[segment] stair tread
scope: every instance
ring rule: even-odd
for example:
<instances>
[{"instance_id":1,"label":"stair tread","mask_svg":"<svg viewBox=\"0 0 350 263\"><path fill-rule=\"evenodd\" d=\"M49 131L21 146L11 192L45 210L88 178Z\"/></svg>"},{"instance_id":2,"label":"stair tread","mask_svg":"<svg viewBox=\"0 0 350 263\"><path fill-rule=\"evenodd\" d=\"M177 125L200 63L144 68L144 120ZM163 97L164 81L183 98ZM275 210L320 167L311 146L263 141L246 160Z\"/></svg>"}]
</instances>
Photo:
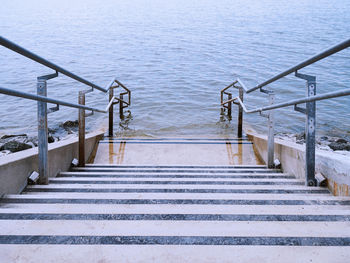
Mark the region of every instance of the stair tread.
<instances>
[{"instance_id":1,"label":"stair tread","mask_svg":"<svg viewBox=\"0 0 350 263\"><path fill-rule=\"evenodd\" d=\"M126 221L120 220L117 224L113 221L101 220L94 221L88 220L1 220L2 228L2 235L47 235L51 236L58 235L80 235L87 236L91 235L104 236L184 236L219 236L246 237L250 236L255 237L259 236L274 237L346 237L350 235L350 222L311 222L303 221L299 222L271 221L146 221Z\"/></svg>"},{"instance_id":2,"label":"stair tread","mask_svg":"<svg viewBox=\"0 0 350 263\"><path fill-rule=\"evenodd\" d=\"M350 206L330 205L306 205L284 206L258 205L231 205L219 206L197 205L167 204L162 204L162 206L156 206L148 204L66 204L55 204L19 203L8 203L1 206L1 212L4 213L59 213L114 213L132 213L155 214L160 214L165 213L169 214L173 213L180 214L192 214L190 213L201 214L205 213L208 214L259 214L308 215L308 214L315 215L338 215L350 215Z\"/></svg>"}]
</instances>

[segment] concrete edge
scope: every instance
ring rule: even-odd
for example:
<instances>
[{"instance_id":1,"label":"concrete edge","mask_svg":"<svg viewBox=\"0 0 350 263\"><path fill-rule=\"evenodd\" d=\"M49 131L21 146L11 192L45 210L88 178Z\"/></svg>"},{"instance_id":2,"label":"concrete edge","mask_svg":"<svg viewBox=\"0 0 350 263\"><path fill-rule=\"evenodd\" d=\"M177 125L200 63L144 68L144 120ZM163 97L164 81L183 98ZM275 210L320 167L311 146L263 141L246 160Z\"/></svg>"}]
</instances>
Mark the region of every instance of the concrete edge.
<instances>
[{"instance_id":1,"label":"concrete edge","mask_svg":"<svg viewBox=\"0 0 350 263\"><path fill-rule=\"evenodd\" d=\"M316 149L316 173L321 173L327 180L328 189L335 195L340 196L349 196L350 188L350 161L349 157L328 151ZM296 143L279 139L275 139L275 159L277 158L281 163L283 171L295 175L297 178L305 180L305 145L296 144ZM259 134L250 128L244 130L247 136L254 144L256 152L263 161L267 164L267 136Z\"/></svg>"},{"instance_id":2,"label":"concrete edge","mask_svg":"<svg viewBox=\"0 0 350 263\"><path fill-rule=\"evenodd\" d=\"M38 147L7 155L0 158L0 197L6 194L18 194L27 186L27 177L34 171L38 171ZM78 137L68 139L49 144L48 156L49 168L49 177L54 177L61 171L68 171L71 165L72 158L78 158ZM86 139L85 150L86 162L91 160L90 156L94 151L97 146L97 142L103 137L104 131L101 130L86 134Z\"/></svg>"}]
</instances>

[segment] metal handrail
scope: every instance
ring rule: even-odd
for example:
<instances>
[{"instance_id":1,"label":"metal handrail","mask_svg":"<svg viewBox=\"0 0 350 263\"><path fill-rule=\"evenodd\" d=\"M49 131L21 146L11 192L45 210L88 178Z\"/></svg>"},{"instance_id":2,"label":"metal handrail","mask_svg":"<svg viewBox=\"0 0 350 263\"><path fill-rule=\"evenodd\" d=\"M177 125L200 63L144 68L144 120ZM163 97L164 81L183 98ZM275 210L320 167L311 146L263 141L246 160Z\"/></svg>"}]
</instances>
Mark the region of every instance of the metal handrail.
<instances>
[{"instance_id":1,"label":"metal handrail","mask_svg":"<svg viewBox=\"0 0 350 263\"><path fill-rule=\"evenodd\" d=\"M0 37L0 45L1 45L11 50L39 63L67 76L80 82L104 92L107 92L108 90L101 87L81 77L76 75L69 71L51 62L20 46L5 38L1 36Z\"/></svg>"},{"instance_id":2,"label":"metal handrail","mask_svg":"<svg viewBox=\"0 0 350 263\"><path fill-rule=\"evenodd\" d=\"M0 87L0 93L3 94L33 100L38 101L60 105L69 107L74 108L87 110L95 112L106 113L107 113L111 105L115 98L115 97L110 101L105 110L103 110L87 106L84 105L71 103L60 100L54 99L39 95L35 95L28 93Z\"/></svg>"},{"instance_id":3,"label":"metal handrail","mask_svg":"<svg viewBox=\"0 0 350 263\"><path fill-rule=\"evenodd\" d=\"M306 148L305 153L306 169L306 185L316 185L315 172L315 145L316 101L350 95L350 89L344 89L327 93L316 95L316 77L300 73L297 71L303 68L329 56L347 48L350 46L350 38L315 55L308 59L282 72L254 87L255 88L248 89L241 80L237 78L233 83L221 90L221 104L223 107L223 112L228 108L228 114L231 119L231 103L235 104L239 106L238 117L238 137L242 137L243 121L243 112L248 113L260 113L261 116L269 118L268 119L268 167L274 167L274 119L272 110L286 107L294 105L294 110L305 114L306 118L305 132L306 136ZM307 86L307 97L296 99L274 104L275 96L274 92L263 87L278 80L294 72L297 78L305 79ZM243 101L243 93L249 93L258 90L269 95L269 103L270 105L253 109L248 109ZM239 96L232 98L232 93L226 91L231 87L239 90ZM297 107L301 103L306 103L306 108ZM229 96L227 100L223 101L224 94ZM269 111L267 115L261 112Z\"/></svg>"},{"instance_id":4,"label":"metal handrail","mask_svg":"<svg viewBox=\"0 0 350 263\"><path fill-rule=\"evenodd\" d=\"M329 56L347 48L350 46L350 39L347 40L342 42L317 54L290 68L282 72L250 89L246 90L246 94L256 90L261 88L288 75L316 62L325 58Z\"/></svg>"},{"instance_id":5,"label":"metal handrail","mask_svg":"<svg viewBox=\"0 0 350 263\"><path fill-rule=\"evenodd\" d=\"M38 159L39 163L38 168L40 177L39 182L43 184L48 184L48 139L47 114L59 110L59 105L75 108L79 109L79 149L78 153L79 157L79 166L85 166L85 118L94 114L94 112L109 113L109 136L113 136L113 105L119 103L119 111L120 119L124 119L123 109L131 105L131 91L127 88L115 78L112 79L105 89L55 64L0 36L0 45L5 47L56 71L55 73L38 77L37 80L37 94L35 95L28 93L0 87L0 93L32 100L38 101ZM47 81L58 76L59 72L86 85L92 87L87 90L79 91L78 104L68 102L47 97ZM93 107L85 106L85 95L95 90L94 89L104 92L109 92L109 102L104 110ZM118 99L114 94L114 88L121 87L126 92L121 92ZM47 103L54 103L58 107L47 109ZM123 100L123 95L128 95L128 101ZM86 115L85 110L92 111Z\"/></svg>"},{"instance_id":6,"label":"metal handrail","mask_svg":"<svg viewBox=\"0 0 350 263\"><path fill-rule=\"evenodd\" d=\"M230 102L235 102L237 101L243 109L245 113L249 114L252 113L260 113L264 111L268 111L272 110L300 104L310 102L318 101L333 98L341 97L350 95L350 89L343 89L338 91L325 93L323 94L317 95L310 97L306 97L292 100L268 106L248 110L244 103L243 103L239 97L231 98L233 99L228 100L221 104L222 105L226 104Z\"/></svg>"}]
</instances>

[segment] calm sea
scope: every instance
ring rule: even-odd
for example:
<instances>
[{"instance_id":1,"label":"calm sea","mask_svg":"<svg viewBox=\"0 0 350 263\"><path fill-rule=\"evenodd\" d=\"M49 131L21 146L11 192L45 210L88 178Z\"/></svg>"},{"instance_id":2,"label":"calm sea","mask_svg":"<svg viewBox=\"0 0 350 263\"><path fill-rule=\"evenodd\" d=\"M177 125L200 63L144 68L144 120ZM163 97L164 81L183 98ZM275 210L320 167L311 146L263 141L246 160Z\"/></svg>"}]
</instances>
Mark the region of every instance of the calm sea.
<instances>
[{"instance_id":1,"label":"calm sea","mask_svg":"<svg viewBox=\"0 0 350 263\"><path fill-rule=\"evenodd\" d=\"M128 134L157 136L174 135L206 135L233 134L236 126L236 108L233 121L220 121L219 91L237 77L241 78L248 87L252 87L279 72L321 51L350 37L350 1L346 0L243 0L103 0L50 0L0 0L0 35L104 87L114 76L132 90L131 118L126 125ZM32 93L36 93L36 77L52 71L0 46L0 86ZM300 71L317 76L317 94L350 87L350 48ZM0 133L36 133L36 102L0 95ZM317 119L318 133L350 137L350 97L346 97L317 103ZM62 75L48 82L48 96L77 103L77 93L85 86ZM305 82L290 75L268 87L276 91L276 102L305 96ZM304 116L290 108L276 111L277 132L302 132L304 127ZM77 119L77 110L61 107L60 111L49 115L49 127L54 128L64 121ZM258 91L244 98L250 108L267 104L268 97ZM87 96L87 104L104 108L108 97L98 91ZM255 114L246 117L247 122L258 130L263 131L267 120ZM86 121L91 130L106 121L106 115L96 114Z\"/></svg>"}]
</instances>

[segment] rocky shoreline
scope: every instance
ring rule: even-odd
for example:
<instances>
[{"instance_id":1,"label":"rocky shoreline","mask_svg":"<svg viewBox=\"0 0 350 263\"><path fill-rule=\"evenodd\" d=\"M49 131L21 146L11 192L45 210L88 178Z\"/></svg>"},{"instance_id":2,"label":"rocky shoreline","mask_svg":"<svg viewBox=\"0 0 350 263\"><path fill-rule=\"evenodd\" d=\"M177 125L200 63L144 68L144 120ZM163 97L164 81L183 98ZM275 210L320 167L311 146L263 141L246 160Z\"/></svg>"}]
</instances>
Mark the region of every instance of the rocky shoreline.
<instances>
[{"instance_id":1,"label":"rocky shoreline","mask_svg":"<svg viewBox=\"0 0 350 263\"><path fill-rule=\"evenodd\" d=\"M0 139L0 157L6 155L28 149L36 147L38 144L38 140L37 136L30 136L26 134L19 134L15 135L3 135ZM48 128L48 143L52 143L67 138L67 135L69 138L71 134L75 135L78 130L78 120L74 121L67 121L61 124L56 128Z\"/></svg>"},{"instance_id":2,"label":"rocky shoreline","mask_svg":"<svg viewBox=\"0 0 350 263\"><path fill-rule=\"evenodd\" d=\"M316 136L316 148L321 150L325 150L335 152L346 155L350 155L350 141L346 140L347 139L337 137L329 136ZM284 133L279 133L274 137L282 140L286 140L294 142L300 144L305 144L305 133L296 134Z\"/></svg>"}]
</instances>

